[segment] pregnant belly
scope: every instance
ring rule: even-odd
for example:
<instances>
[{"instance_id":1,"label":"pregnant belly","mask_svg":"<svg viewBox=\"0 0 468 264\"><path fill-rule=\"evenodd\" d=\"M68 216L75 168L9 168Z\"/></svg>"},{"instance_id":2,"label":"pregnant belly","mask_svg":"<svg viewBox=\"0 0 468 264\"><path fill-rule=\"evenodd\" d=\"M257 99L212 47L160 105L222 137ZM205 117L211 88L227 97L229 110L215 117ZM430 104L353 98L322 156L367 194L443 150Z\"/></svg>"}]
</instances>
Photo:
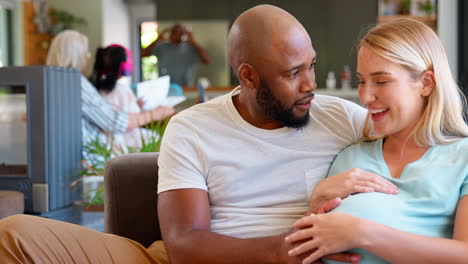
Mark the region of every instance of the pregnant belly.
<instances>
[{"instance_id":1,"label":"pregnant belly","mask_svg":"<svg viewBox=\"0 0 468 264\"><path fill-rule=\"evenodd\" d=\"M364 193L352 195L343 200L339 207L333 210L333 212L340 212L352 215L361 218L369 220L389 226L393 227L397 227L400 220L401 222L401 214L402 202L397 195L392 195L375 192L373 193ZM361 255L361 264L379 264L388 263L369 252L359 249L354 249L349 252L352 252ZM324 263L331 264L337 264L343 262L328 261L324 260Z\"/></svg>"},{"instance_id":2,"label":"pregnant belly","mask_svg":"<svg viewBox=\"0 0 468 264\"><path fill-rule=\"evenodd\" d=\"M333 212L340 212L352 215L358 217L394 227L396 227L399 220L401 221L401 211L404 205L398 195L385 194L377 192L372 193L363 193L352 195L344 199L342 202Z\"/></svg>"}]
</instances>

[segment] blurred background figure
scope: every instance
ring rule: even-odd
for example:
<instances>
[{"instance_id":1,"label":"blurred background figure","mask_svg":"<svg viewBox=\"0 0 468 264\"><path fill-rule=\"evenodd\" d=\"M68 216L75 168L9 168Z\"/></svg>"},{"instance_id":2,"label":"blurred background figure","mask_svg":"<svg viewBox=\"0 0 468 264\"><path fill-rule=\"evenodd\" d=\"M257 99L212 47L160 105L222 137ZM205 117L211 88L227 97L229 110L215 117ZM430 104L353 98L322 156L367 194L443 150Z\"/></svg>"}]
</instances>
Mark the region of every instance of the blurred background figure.
<instances>
[{"instance_id":1,"label":"blurred background figure","mask_svg":"<svg viewBox=\"0 0 468 264\"><path fill-rule=\"evenodd\" d=\"M210 64L210 58L208 54L201 46L197 44L191 32L178 23L172 27L164 29L159 35L157 39L146 48L142 50L142 57L153 55L157 56L158 60L158 67L160 76L165 75L169 75L172 83L182 86L193 85L193 80L196 67L199 61L205 64ZM169 39L165 36L170 33Z\"/></svg>"},{"instance_id":2,"label":"blurred background figure","mask_svg":"<svg viewBox=\"0 0 468 264\"><path fill-rule=\"evenodd\" d=\"M91 81L99 92L113 107L116 110L132 113L142 112L137 102L137 99L130 86L131 82L129 77L133 71L132 55L129 50L122 46L114 44L104 48L98 48L97 50L95 62Z\"/></svg>"},{"instance_id":3,"label":"blurred background figure","mask_svg":"<svg viewBox=\"0 0 468 264\"><path fill-rule=\"evenodd\" d=\"M169 107L161 106L151 110L137 113L130 113L114 110L112 106L100 95L96 89L84 76L87 76L90 56L88 49L88 38L80 32L73 30L65 30L56 35L51 43L46 64L48 65L64 67L71 67L80 70L83 75L81 79L81 94L82 128L83 145L87 144L91 141L97 139L102 131L110 133L123 133L128 130L170 117L175 111L173 107ZM87 154L84 148L83 153L83 158L87 159Z\"/></svg>"},{"instance_id":4,"label":"blurred background figure","mask_svg":"<svg viewBox=\"0 0 468 264\"><path fill-rule=\"evenodd\" d=\"M141 105L142 105L131 88L131 83L130 76L133 71L133 58L130 50L120 45L114 44L104 48L98 48L95 61L94 68L91 80L94 85L102 97L112 106L114 110L129 113L138 113L142 112ZM129 151L126 147L141 148L142 144L142 139L148 140L152 137L159 137L150 130L142 128L132 128L123 133L110 133L102 130L103 140L109 144L112 144L116 151L125 153Z\"/></svg>"}]
</instances>

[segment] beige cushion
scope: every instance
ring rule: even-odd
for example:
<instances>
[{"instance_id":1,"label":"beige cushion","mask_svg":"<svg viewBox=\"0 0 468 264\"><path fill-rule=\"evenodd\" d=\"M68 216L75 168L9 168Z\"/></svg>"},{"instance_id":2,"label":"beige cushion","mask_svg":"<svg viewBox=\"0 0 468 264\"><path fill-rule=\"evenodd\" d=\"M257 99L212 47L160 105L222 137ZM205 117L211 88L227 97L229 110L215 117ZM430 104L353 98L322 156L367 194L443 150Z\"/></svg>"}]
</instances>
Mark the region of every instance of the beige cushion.
<instances>
[{"instance_id":1,"label":"beige cushion","mask_svg":"<svg viewBox=\"0 0 468 264\"><path fill-rule=\"evenodd\" d=\"M17 214L21 214L24 213L24 195L22 192L12 191L0 190L0 219L13 215Z\"/></svg>"}]
</instances>

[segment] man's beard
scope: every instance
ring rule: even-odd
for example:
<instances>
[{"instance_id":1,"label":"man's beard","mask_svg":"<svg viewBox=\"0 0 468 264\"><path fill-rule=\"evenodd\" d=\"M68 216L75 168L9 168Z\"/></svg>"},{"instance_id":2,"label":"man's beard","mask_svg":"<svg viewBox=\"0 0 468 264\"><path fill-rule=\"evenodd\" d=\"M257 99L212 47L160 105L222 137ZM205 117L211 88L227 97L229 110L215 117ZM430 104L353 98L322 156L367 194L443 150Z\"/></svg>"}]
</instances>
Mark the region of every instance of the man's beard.
<instances>
[{"instance_id":1,"label":"man's beard","mask_svg":"<svg viewBox=\"0 0 468 264\"><path fill-rule=\"evenodd\" d=\"M262 112L274 120L287 127L293 128L300 129L306 126L310 120L310 116L308 110L305 115L301 117L296 117L294 114L294 104L288 108L283 106L281 101L276 98L273 94L268 86L264 80L260 80L261 87L259 87L256 97L256 101Z\"/></svg>"}]
</instances>

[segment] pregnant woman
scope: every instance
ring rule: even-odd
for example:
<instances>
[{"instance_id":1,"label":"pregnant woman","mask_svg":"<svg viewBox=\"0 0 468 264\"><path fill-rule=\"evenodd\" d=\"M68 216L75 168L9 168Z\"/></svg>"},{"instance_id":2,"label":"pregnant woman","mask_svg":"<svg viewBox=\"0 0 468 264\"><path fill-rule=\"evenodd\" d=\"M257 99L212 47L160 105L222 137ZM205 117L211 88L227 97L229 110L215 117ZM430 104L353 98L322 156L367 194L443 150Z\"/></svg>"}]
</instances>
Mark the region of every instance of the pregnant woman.
<instances>
[{"instance_id":1,"label":"pregnant woman","mask_svg":"<svg viewBox=\"0 0 468 264\"><path fill-rule=\"evenodd\" d=\"M361 102L368 108L369 127L364 130L365 139L360 143L350 146L339 154L329 172L330 177L318 186L316 192L323 192L327 182L354 168L381 175L399 187L397 195L374 192L344 195L340 206L330 213L303 217L294 226L300 229L285 239L292 243L300 243L290 251L289 255L298 255L311 250L316 250L305 258L303 263L311 263L328 254L348 250L361 255L361 263L468 263L468 127L463 119L463 99L451 74L443 46L435 33L422 23L407 19L401 19L372 28L362 39L359 46L357 73L360 82L358 88ZM380 136L369 136L371 128Z\"/></svg>"}]
</instances>

